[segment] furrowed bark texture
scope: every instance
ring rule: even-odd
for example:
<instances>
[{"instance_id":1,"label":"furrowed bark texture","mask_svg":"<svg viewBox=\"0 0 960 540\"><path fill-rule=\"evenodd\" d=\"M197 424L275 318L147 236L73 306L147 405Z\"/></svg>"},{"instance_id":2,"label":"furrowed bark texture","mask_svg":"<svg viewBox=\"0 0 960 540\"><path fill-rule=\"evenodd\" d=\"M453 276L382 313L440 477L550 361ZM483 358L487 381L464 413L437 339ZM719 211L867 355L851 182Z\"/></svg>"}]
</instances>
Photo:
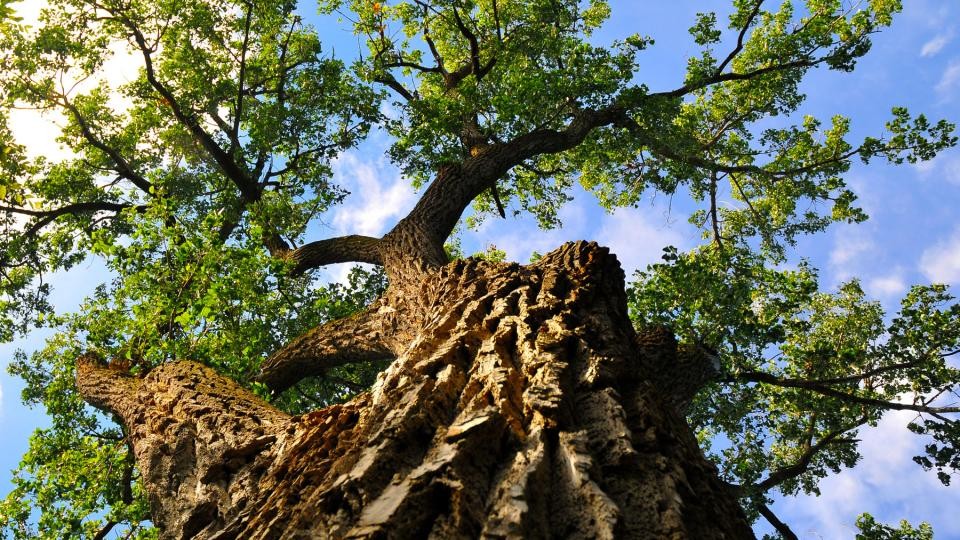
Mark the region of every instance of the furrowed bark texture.
<instances>
[{"instance_id":1,"label":"furrowed bark texture","mask_svg":"<svg viewBox=\"0 0 960 540\"><path fill-rule=\"evenodd\" d=\"M627 317L622 270L614 257L593 243L570 243L530 266L466 260L427 270L416 283L390 289L377 310L384 342L398 356L370 391L351 402L295 418L279 413L212 371L187 361L164 365L141 380L129 378L82 358L77 371L80 390L92 403L117 413L128 427L163 538L553 538L730 539L754 537L733 495L723 486L677 409L689 400L691 378L666 374L681 365L672 333L636 336Z\"/></svg>"}]
</instances>

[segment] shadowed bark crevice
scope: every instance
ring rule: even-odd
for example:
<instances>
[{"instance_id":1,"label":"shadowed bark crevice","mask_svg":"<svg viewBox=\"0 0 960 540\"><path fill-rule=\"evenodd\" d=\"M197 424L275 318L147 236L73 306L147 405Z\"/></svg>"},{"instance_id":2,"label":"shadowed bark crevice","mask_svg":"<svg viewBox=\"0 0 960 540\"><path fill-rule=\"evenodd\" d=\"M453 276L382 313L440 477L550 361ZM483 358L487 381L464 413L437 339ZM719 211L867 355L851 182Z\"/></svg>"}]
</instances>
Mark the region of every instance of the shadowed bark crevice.
<instances>
[{"instance_id":1,"label":"shadowed bark crevice","mask_svg":"<svg viewBox=\"0 0 960 540\"><path fill-rule=\"evenodd\" d=\"M424 271L420 279L392 289L365 314L337 329L376 322L383 348L398 355L370 391L349 402L290 419L206 368L184 361L159 367L142 380L124 380L117 397L97 397L107 390L101 385L80 385L84 395L99 404L124 403L120 416L129 429L163 538L505 538L752 538L752 533L734 497L702 454L684 421L642 354L627 315L622 272L615 258L596 244L581 242L566 245L530 266L465 259ZM116 378L104 368L83 368L78 377Z\"/></svg>"}]
</instances>

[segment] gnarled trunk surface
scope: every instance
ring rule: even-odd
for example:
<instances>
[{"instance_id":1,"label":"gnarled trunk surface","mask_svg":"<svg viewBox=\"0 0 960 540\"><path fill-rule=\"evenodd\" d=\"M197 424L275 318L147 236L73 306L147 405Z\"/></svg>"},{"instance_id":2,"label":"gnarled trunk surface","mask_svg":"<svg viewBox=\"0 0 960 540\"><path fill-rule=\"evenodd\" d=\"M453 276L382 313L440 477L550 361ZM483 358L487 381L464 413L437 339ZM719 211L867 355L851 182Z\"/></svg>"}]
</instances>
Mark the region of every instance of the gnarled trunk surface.
<instances>
[{"instance_id":1,"label":"gnarled trunk surface","mask_svg":"<svg viewBox=\"0 0 960 540\"><path fill-rule=\"evenodd\" d=\"M467 260L422 270L419 280L392 288L370 312L355 319L361 334L335 337L364 357L364 351L397 356L371 391L347 403L295 417L283 414L210 369L189 361L163 365L140 380L109 369L87 356L78 362L78 386L89 402L118 414L126 426L151 500L154 519L165 538L749 538L753 535L733 495L723 486L678 412L703 380L697 366L709 364L709 355L680 354L668 331L636 337L627 316L623 274L614 256L593 243L569 243L530 266ZM355 344L358 335L377 343L366 349ZM290 384L290 375L273 380L281 387Z\"/></svg>"}]
</instances>

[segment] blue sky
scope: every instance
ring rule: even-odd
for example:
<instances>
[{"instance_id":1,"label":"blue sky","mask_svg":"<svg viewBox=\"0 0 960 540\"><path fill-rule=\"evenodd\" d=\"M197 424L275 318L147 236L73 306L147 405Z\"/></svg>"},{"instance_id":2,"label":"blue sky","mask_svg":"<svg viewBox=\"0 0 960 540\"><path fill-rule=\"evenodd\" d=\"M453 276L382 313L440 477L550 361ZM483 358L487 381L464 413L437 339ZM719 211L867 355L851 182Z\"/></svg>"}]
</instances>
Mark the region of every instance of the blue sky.
<instances>
[{"instance_id":1,"label":"blue sky","mask_svg":"<svg viewBox=\"0 0 960 540\"><path fill-rule=\"evenodd\" d=\"M853 276L861 279L868 293L892 310L909 285L934 281L960 285L960 151L952 149L931 162L913 166L855 165L847 177L872 219L862 225L833 227L828 233L802 240L790 258L808 257L821 271L823 286L828 289ZM808 99L801 112L825 118L840 112L852 118L854 137L881 132L892 105L903 105L934 118L960 122L960 3L955 0L907 0L904 12L890 29L875 37L873 49L852 75L816 71L803 85ZM822 481L820 497L801 497L778 501L773 509L803 539L852 538L856 515L866 510L882 521L929 521L940 538L960 538L957 488L943 488L933 474L923 472L909 458L921 452L922 440L905 431L910 414L891 413L874 429L861 432L864 459L857 467ZM687 249L699 243L698 233L687 224L682 201L651 194L637 208L623 209L611 214L601 211L589 195L576 191L574 202L562 209L563 229L539 232L531 219L488 220L478 231L463 233L465 251L478 251L493 243L512 259L525 262L533 251L546 252L571 239L592 239L611 247L629 273L657 260L665 244ZM311 240L346 233L378 234L386 231L413 206L417 195L384 155L387 139L375 135L359 148L338 158L334 168L338 181L352 193L343 206L323 218L311 232ZM595 38L601 43L636 32L650 35L658 42L642 59L640 79L655 90L679 86L687 57L697 51L685 31L697 10L727 11L729 2L680 0L668 3L637 0L613 1L614 17ZM19 403L20 382L0 373L0 494L9 491L9 470L15 467L33 429L46 421L40 412L26 409ZM103 275L100 265L93 261L55 279L55 302L65 309L75 305ZM354 55L359 48L349 32L318 21L325 39L340 57ZM39 152L56 154L57 149L49 143L54 128L31 122L21 136ZM0 365L5 366L16 347L36 348L42 336L33 336L21 343L0 345ZM344 268L329 268L324 274L333 280L343 276ZM35 9L40 3L29 0L29 8ZM312 17L312 8L304 7L304 14Z\"/></svg>"}]
</instances>

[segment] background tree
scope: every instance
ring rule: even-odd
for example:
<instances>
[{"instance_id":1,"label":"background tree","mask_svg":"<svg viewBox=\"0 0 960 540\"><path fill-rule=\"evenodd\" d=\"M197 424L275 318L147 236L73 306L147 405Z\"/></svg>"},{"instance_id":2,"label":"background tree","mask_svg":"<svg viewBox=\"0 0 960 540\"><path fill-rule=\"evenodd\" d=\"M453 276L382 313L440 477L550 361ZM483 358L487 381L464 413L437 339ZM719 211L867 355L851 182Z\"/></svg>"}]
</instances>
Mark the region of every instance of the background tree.
<instances>
[{"instance_id":1,"label":"background tree","mask_svg":"<svg viewBox=\"0 0 960 540\"><path fill-rule=\"evenodd\" d=\"M3 24L2 93L7 107L28 105L59 110L69 119L62 138L75 156L58 164L28 158L6 129L2 136L4 253L2 257L6 338L40 324L59 329L46 348L12 364L28 384L25 400L46 405L55 425L38 432L1 512L10 535L105 535L113 529L149 537L144 491L154 494L154 518L171 532L258 530L271 515L221 507L250 485L266 467L282 493L296 492L290 477L312 478L308 461L325 459L315 444L355 467L363 450L342 443L346 429L381 449L375 456L399 469L398 493L384 487L388 466L362 471L355 487L394 509L452 494L490 497L491 517L473 516L460 507L405 522L337 521L337 527L467 530L538 524L491 491L477 494L456 461L482 447L511 448L533 464L543 436L552 459L583 460L586 477L570 497L591 499L587 512L549 525L556 532L593 526L634 533L644 526L617 513L628 494L602 475L635 451L584 448L575 435L594 413L622 410L633 434L625 445L643 448L636 428L647 421L681 440L667 452L695 493L725 509L723 491L690 452L672 408L685 412L703 446L720 435L732 444L711 451L730 490L742 500L749 519L763 514L785 538L792 534L767 506L771 492L816 491L819 478L857 461L857 429L876 423L885 410L916 410L913 431L931 436L928 456L917 458L947 481L956 462L957 408L946 404L959 376L943 359L959 348L958 307L943 287L915 287L890 323L853 281L832 296L818 291L815 269L778 270L797 235L822 231L833 222L865 220L842 176L855 158L915 162L955 143L951 125L895 109L884 136L848 142L849 120L802 118L787 127L757 127L762 119L796 113L804 98L797 85L817 66L849 72L900 6L891 0L850 7L840 2L812 0L803 5L736 2L725 34L712 13L699 16L690 32L702 49L676 87L655 91L636 81L638 59L651 41L638 35L602 48L588 38L610 13L606 4L558 1L323 2L321 10L343 10L369 51L350 68L322 54L318 37L295 16L293 2L53 1L42 27L31 31L9 18ZM529 212L550 228L575 181L609 207L635 204L646 190L688 191L703 207L692 215L708 244L689 253L670 251L630 289L630 309L641 336L638 348L622 315L622 282L607 257L590 245L569 246L526 269L494 262L446 264L445 243L470 203L472 224L494 213ZM374 123L393 137L390 156L423 191L417 206L383 238L352 236L305 242L306 225L344 196L330 181L329 159L361 139ZM313 457L298 463L275 442L284 436L244 424L221 425L198 406L162 444L141 429L163 415L148 407L188 401L193 393L227 396L277 425L296 424L291 445ZM114 276L74 314L54 313L43 276L91 256L103 257ZM183 462L163 462L163 444L191 444L221 472L177 478L178 486L226 482L230 492L158 501L158 474L182 470ZM440 407L446 398L464 415L447 419L449 449L428 445L411 457L386 443L436 429L436 418L392 422L371 412L389 405ZM117 90L91 83L118 42L141 61L140 77ZM291 414L352 397L393 357L400 357L371 396L292 420L231 386L229 380L248 386ZM311 269L350 260L381 265L386 274L357 271L349 286L314 287ZM596 370L576 392L528 366L544 364ZM424 455L444 463L461 487L409 480ZM473 369L510 357L525 383L505 383ZM505 397L489 417L468 381L499 388ZM697 530L690 498L658 527ZM559 325L546 332L506 323L513 309ZM517 472L501 463L483 465L518 485L547 472ZM271 507L285 527L306 528L291 505ZM585 416L570 421L552 401L582 405ZM201 392L186 382L199 375L216 382ZM612 382L621 371L637 379L623 388ZM538 396L524 388L555 388L558 396ZM729 511L723 522L740 534L737 515ZM720 196L739 200L736 209L716 204ZM343 499L328 508L368 508ZM183 358L206 364L224 377L183 362ZM136 395L167 395L147 406ZM493 321L470 317L485 310L498 314ZM463 380L448 375L445 366L460 366ZM82 397L109 412L107 417L84 405ZM204 431L227 437L216 445Z\"/></svg>"}]
</instances>

